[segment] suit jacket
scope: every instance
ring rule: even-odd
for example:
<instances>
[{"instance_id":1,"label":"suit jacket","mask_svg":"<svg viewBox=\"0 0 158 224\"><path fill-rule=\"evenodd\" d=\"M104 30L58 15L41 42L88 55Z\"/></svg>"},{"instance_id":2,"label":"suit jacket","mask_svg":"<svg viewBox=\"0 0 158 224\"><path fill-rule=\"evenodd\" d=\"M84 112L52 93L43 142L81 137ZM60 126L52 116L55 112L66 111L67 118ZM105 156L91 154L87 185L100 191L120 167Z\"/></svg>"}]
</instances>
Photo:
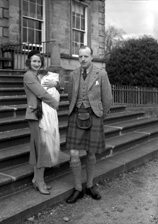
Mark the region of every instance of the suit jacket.
<instances>
[{"instance_id":1,"label":"suit jacket","mask_svg":"<svg viewBox=\"0 0 158 224\"><path fill-rule=\"evenodd\" d=\"M42 86L39 81L37 77L32 71L28 70L24 75L23 81L24 83L24 87L27 97L27 106L25 118L28 119L38 120L36 116L34 111L33 110L37 108L38 98L45 102L46 103L51 107L55 109L58 107L58 102L49 94L47 92Z\"/></svg>"},{"instance_id":2,"label":"suit jacket","mask_svg":"<svg viewBox=\"0 0 158 224\"><path fill-rule=\"evenodd\" d=\"M89 80L88 89L88 98L92 109L96 116L105 118L110 109L110 108L112 101L111 85L110 85L108 77L106 71L100 69L93 65ZM68 88L68 96L70 104L69 107L69 115L71 114L76 104L79 88L81 68L80 67L70 73L70 78Z\"/></svg>"}]
</instances>

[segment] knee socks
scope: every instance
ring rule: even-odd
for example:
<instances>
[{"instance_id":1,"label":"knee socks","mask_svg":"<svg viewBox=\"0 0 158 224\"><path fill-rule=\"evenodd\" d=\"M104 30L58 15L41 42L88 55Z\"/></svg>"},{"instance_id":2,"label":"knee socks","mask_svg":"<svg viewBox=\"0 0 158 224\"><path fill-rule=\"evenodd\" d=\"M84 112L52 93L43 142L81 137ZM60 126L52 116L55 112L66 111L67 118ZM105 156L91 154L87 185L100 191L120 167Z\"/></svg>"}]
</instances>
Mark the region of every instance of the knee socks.
<instances>
[{"instance_id":1,"label":"knee socks","mask_svg":"<svg viewBox=\"0 0 158 224\"><path fill-rule=\"evenodd\" d=\"M89 188L93 186L93 181L95 170L96 159L95 154L93 157L87 156L86 161L86 166L87 180L87 188Z\"/></svg>"},{"instance_id":2,"label":"knee socks","mask_svg":"<svg viewBox=\"0 0 158 224\"><path fill-rule=\"evenodd\" d=\"M75 189L79 191L83 190L82 189L81 174L81 162L79 161L75 162L70 162L70 165L74 179Z\"/></svg>"}]
</instances>

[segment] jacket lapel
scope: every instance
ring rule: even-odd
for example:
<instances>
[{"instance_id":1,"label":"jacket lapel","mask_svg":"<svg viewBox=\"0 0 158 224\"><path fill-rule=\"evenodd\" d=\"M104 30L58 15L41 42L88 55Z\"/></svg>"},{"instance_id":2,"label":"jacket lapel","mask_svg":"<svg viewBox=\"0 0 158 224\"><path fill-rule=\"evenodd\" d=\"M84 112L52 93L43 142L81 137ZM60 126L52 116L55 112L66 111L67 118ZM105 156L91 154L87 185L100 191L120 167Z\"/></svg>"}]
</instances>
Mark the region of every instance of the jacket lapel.
<instances>
[{"instance_id":1,"label":"jacket lapel","mask_svg":"<svg viewBox=\"0 0 158 224\"><path fill-rule=\"evenodd\" d=\"M88 90L91 88L95 81L98 77L98 72L93 66L93 68L90 75L89 79Z\"/></svg>"},{"instance_id":2,"label":"jacket lapel","mask_svg":"<svg viewBox=\"0 0 158 224\"><path fill-rule=\"evenodd\" d=\"M74 72L75 76L74 74L75 84L75 95L77 96L79 89L80 75L80 68L78 69Z\"/></svg>"}]
</instances>

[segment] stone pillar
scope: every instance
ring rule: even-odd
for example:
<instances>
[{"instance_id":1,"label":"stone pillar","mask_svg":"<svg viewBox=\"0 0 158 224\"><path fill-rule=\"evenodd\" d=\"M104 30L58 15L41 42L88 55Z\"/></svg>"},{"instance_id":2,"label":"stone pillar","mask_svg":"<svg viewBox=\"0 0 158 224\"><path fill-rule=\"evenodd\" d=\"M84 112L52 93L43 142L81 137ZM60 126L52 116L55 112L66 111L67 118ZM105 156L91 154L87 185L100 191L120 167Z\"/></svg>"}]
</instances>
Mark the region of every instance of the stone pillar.
<instances>
[{"instance_id":1,"label":"stone pillar","mask_svg":"<svg viewBox=\"0 0 158 224\"><path fill-rule=\"evenodd\" d=\"M65 74L65 70L61 67L60 60L60 43L56 41L53 41L50 45L51 49L50 50L51 54L50 63L50 67L49 65L48 71L56 73L58 73L60 78L60 82L61 90L62 88L64 92L64 83L65 77L64 79Z\"/></svg>"},{"instance_id":2,"label":"stone pillar","mask_svg":"<svg viewBox=\"0 0 158 224\"><path fill-rule=\"evenodd\" d=\"M51 70L52 71L60 68L61 67L60 62L60 44L58 42L54 41L50 44L51 49L50 50L51 54L50 67L49 67Z\"/></svg>"}]
</instances>

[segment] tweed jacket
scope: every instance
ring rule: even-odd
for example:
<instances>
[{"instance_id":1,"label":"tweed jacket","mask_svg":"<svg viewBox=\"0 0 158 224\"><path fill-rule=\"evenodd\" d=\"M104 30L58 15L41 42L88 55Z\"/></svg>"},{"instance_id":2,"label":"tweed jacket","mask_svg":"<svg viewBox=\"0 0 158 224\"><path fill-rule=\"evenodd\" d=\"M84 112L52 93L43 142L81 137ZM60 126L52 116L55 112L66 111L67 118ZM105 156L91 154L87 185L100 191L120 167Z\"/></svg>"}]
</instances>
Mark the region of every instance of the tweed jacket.
<instances>
[{"instance_id":1,"label":"tweed jacket","mask_svg":"<svg viewBox=\"0 0 158 224\"><path fill-rule=\"evenodd\" d=\"M58 102L49 94L47 92L42 86L39 81L37 77L32 71L28 70L24 75L24 77L23 79L25 92L27 96L27 106L25 118L28 119L38 120L36 116L34 111L32 110L36 109L38 100L36 99L38 98L45 102L46 103L51 107L56 109L58 106Z\"/></svg>"},{"instance_id":2,"label":"tweed jacket","mask_svg":"<svg viewBox=\"0 0 158 224\"><path fill-rule=\"evenodd\" d=\"M91 108L95 114L96 116L105 118L110 109L110 108L112 101L111 84L110 86L109 80L107 74L105 70L102 70L93 65L91 73L89 78L88 91L88 99L90 103ZM69 107L69 115L71 114L76 104L78 95L80 79L81 69L81 67L80 67L70 73L70 76L68 88L68 96L70 104Z\"/></svg>"}]
</instances>

